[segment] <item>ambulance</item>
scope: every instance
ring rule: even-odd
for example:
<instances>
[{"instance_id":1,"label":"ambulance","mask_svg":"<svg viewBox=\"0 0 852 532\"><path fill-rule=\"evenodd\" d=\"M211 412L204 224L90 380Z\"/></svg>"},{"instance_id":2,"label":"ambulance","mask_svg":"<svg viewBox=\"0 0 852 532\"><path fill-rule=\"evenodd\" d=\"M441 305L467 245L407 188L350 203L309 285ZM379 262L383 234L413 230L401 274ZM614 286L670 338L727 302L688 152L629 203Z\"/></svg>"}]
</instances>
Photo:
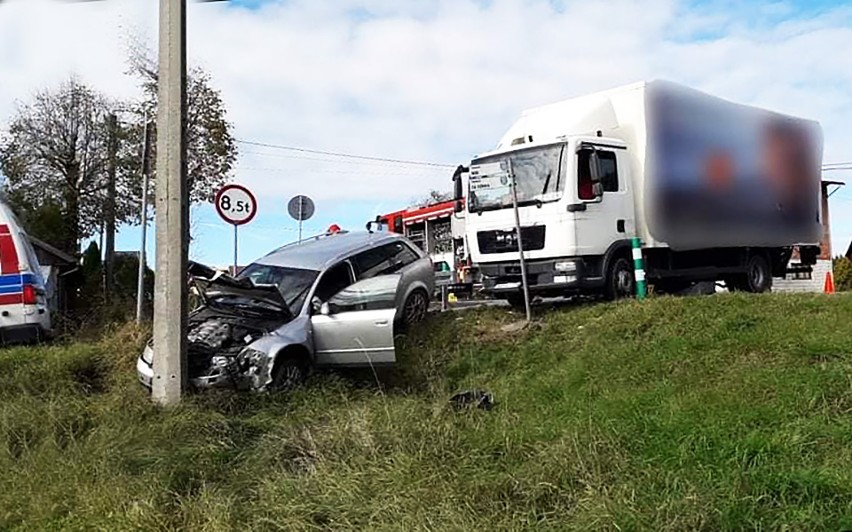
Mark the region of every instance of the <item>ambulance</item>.
<instances>
[{"instance_id":1,"label":"ambulance","mask_svg":"<svg viewBox=\"0 0 852 532\"><path fill-rule=\"evenodd\" d=\"M45 294L45 285L35 253L26 234L7 203L0 197L0 344L4 345L36 342L51 336L51 321Z\"/></svg>"}]
</instances>

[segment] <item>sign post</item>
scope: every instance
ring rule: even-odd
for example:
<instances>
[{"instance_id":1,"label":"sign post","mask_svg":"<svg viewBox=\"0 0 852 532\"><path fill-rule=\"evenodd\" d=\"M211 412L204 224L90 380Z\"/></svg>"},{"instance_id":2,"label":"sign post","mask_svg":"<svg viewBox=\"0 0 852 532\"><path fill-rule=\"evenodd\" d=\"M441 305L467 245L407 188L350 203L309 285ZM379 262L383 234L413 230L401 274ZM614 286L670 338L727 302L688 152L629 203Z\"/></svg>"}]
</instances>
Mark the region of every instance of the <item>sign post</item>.
<instances>
[{"instance_id":1,"label":"sign post","mask_svg":"<svg viewBox=\"0 0 852 532\"><path fill-rule=\"evenodd\" d=\"M315 211L315 206L313 202L309 197L302 195L292 197L288 204L288 212L290 216L298 221L298 238L299 244L302 240L302 222L312 217Z\"/></svg>"},{"instance_id":2,"label":"sign post","mask_svg":"<svg viewBox=\"0 0 852 532\"><path fill-rule=\"evenodd\" d=\"M500 162L470 166L470 190L474 192L478 190L507 188L511 195L514 214L516 239L520 262L521 278L521 289L522 287L527 322L531 322L531 311L528 284L519 213L517 195L517 185L511 164L511 160Z\"/></svg>"},{"instance_id":3,"label":"sign post","mask_svg":"<svg viewBox=\"0 0 852 532\"><path fill-rule=\"evenodd\" d=\"M249 223L255 216L257 212L257 202L255 197L246 187L236 184L227 184L218 191L215 198L215 206L218 213L222 219L234 226L234 275L236 275L238 266L238 226Z\"/></svg>"}]
</instances>

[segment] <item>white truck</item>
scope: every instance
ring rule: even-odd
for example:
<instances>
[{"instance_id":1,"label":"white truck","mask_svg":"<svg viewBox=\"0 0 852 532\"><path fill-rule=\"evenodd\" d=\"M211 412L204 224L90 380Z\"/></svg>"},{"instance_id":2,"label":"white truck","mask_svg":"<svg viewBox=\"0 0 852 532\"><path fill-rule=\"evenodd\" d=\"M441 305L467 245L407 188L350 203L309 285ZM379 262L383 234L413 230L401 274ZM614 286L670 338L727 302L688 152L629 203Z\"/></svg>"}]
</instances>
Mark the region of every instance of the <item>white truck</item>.
<instances>
[{"instance_id":1,"label":"white truck","mask_svg":"<svg viewBox=\"0 0 852 532\"><path fill-rule=\"evenodd\" d=\"M677 291L699 281L724 281L729 289L759 292L771 290L772 278L785 275L793 249L798 246L805 269L815 261L822 232L819 208L822 136L818 123L729 102L671 82L652 80L528 110L505 133L494 150L476 157L471 163L470 176L482 168L500 166L515 178L522 241L530 294L546 296L599 292L610 298L631 296L635 286L631 239L640 238L647 279L658 291ZM473 263L479 268L486 293L523 305L517 235L510 179L488 185L457 176L455 186L456 209L466 209L466 238Z\"/></svg>"}]
</instances>

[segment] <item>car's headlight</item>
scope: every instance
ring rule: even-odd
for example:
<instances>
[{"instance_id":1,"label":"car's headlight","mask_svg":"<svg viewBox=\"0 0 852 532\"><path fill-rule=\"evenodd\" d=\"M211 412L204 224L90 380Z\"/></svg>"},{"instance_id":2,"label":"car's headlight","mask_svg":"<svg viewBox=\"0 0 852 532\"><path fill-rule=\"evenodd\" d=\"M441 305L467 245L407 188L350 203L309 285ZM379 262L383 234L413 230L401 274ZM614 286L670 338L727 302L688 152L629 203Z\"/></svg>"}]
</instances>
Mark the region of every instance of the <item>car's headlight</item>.
<instances>
[{"instance_id":1,"label":"car's headlight","mask_svg":"<svg viewBox=\"0 0 852 532\"><path fill-rule=\"evenodd\" d=\"M153 360L153 349L151 343L149 342L144 349L141 357L144 362L152 366Z\"/></svg>"},{"instance_id":2,"label":"car's headlight","mask_svg":"<svg viewBox=\"0 0 852 532\"><path fill-rule=\"evenodd\" d=\"M262 365L268 357L267 353L248 347L246 347L239 353L238 358L241 364L241 365L256 366Z\"/></svg>"},{"instance_id":3,"label":"car's headlight","mask_svg":"<svg viewBox=\"0 0 852 532\"><path fill-rule=\"evenodd\" d=\"M573 272L577 270L577 265L576 261L561 261L554 264L554 270L561 272Z\"/></svg>"}]
</instances>

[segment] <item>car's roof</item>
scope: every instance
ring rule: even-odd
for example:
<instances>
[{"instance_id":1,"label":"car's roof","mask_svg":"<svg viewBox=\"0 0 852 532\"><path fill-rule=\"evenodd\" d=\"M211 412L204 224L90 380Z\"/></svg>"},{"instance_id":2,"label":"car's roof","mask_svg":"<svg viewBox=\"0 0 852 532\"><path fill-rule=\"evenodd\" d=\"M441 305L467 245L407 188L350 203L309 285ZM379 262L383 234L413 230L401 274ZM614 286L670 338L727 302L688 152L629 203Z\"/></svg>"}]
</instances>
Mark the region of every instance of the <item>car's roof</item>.
<instances>
[{"instance_id":1,"label":"car's roof","mask_svg":"<svg viewBox=\"0 0 852 532\"><path fill-rule=\"evenodd\" d=\"M275 250L255 262L263 264L321 271L345 258L364 250L397 240L405 240L402 236L395 233L358 231L359 232L344 232L314 237L304 240L300 243L290 243Z\"/></svg>"}]
</instances>

